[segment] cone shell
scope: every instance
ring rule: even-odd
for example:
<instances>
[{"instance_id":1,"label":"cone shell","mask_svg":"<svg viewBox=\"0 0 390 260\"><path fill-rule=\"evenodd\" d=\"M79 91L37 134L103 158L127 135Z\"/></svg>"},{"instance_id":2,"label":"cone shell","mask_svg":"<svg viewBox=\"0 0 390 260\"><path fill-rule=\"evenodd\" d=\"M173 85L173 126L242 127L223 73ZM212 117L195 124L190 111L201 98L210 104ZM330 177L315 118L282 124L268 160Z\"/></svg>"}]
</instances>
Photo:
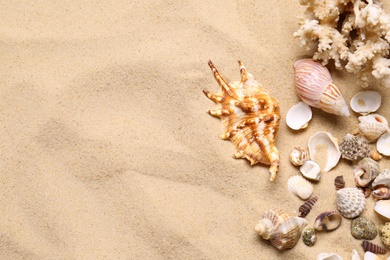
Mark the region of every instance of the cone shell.
<instances>
[{"instance_id":1,"label":"cone shell","mask_svg":"<svg viewBox=\"0 0 390 260\"><path fill-rule=\"evenodd\" d=\"M365 251L369 251L376 254L386 254L387 252L387 250L377 245L366 240L365 239L362 243L363 250Z\"/></svg>"},{"instance_id":2,"label":"cone shell","mask_svg":"<svg viewBox=\"0 0 390 260\"><path fill-rule=\"evenodd\" d=\"M337 165L341 155L338 144L337 139L333 137L330 133L321 131L317 132L309 138L308 145L310 159L318 163L320 166L322 172L327 172Z\"/></svg>"},{"instance_id":3,"label":"cone shell","mask_svg":"<svg viewBox=\"0 0 390 260\"><path fill-rule=\"evenodd\" d=\"M299 175L294 175L296 176L289 177L287 185L288 185L288 189L290 192L304 200L309 199L313 192L313 188L312 184L303 177Z\"/></svg>"},{"instance_id":4,"label":"cone shell","mask_svg":"<svg viewBox=\"0 0 390 260\"><path fill-rule=\"evenodd\" d=\"M302 59L294 62L296 90L300 98L307 104L313 107L319 108L326 112L337 115L348 116L350 115L348 107L338 87L333 82L330 74L327 68L320 63L311 59Z\"/></svg>"},{"instance_id":5,"label":"cone shell","mask_svg":"<svg viewBox=\"0 0 390 260\"><path fill-rule=\"evenodd\" d=\"M309 223L303 218L290 216L290 215L282 211L277 212L273 210L267 210L263 215L258 223L255 228L255 231L266 240L270 240L271 244L280 250L290 249L294 247L300 238L303 228Z\"/></svg>"},{"instance_id":6,"label":"cone shell","mask_svg":"<svg viewBox=\"0 0 390 260\"><path fill-rule=\"evenodd\" d=\"M343 216L347 218L354 218L360 215L364 209L365 207L365 197L363 193L360 189L356 188L344 188L337 191L337 198L336 205L337 203L337 208L342 215Z\"/></svg>"},{"instance_id":7,"label":"cone shell","mask_svg":"<svg viewBox=\"0 0 390 260\"><path fill-rule=\"evenodd\" d=\"M270 180L273 181L277 174L279 166L280 156L275 144L275 139L279 128L280 114L280 109L278 103L254 78L252 74L248 73L243 63L239 61L241 76L241 80L229 83L225 81L211 61L208 62L215 79L221 87L217 94L210 93L206 90L203 91L208 98L217 103L218 108L213 110L208 110L209 114L220 118L223 128L223 133L218 136L222 139L230 140L235 147L237 153L232 156L235 158L245 158L249 160L252 165L258 163L269 165Z\"/></svg>"}]
</instances>

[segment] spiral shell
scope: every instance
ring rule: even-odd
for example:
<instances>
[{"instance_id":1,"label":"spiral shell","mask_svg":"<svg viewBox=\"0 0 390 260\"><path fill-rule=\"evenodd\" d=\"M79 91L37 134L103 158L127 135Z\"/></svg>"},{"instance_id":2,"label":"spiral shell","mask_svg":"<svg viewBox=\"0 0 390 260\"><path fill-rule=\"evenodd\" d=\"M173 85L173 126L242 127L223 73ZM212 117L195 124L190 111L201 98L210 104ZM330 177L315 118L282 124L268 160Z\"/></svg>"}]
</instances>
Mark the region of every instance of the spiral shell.
<instances>
[{"instance_id":1,"label":"spiral shell","mask_svg":"<svg viewBox=\"0 0 390 260\"><path fill-rule=\"evenodd\" d=\"M270 241L273 246L280 250L290 249L294 247L300 238L303 229L308 223L306 219L298 217L294 217L282 211L267 210L262 216L258 223L255 227L255 231L261 236L265 239Z\"/></svg>"},{"instance_id":2,"label":"spiral shell","mask_svg":"<svg viewBox=\"0 0 390 260\"><path fill-rule=\"evenodd\" d=\"M381 247L366 240L365 239L362 243L363 250L365 251L369 251L376 254L386 254L387 252L387 250Z\"/></svg>"},{"instance_id":3,"label":"spiral shell","mask_svg":"<svg viewBox=\"0 0 390 260\"><path fill-rule=\"evenodd\" d=\"M278 103L254 78L252 74L248 73L243 63L239 61L241 76L241 80L229 83L224 80L210 60L209 65L213 73L215 79L221 88L217 94L210 93L206 90L203 91L207 97L218 104L218 109L208 110L209 114L220 118L223 126L223 133L218 136L222 139L228 139L233 143L237 151L233 158L246 158L253 164L260 163L270 165L269 171L271 182L275 179L279 168L280 156L275 144L275 139L279 128L280 114L280 109Z\"/></svg>"},{"instance_id":4,"label":"spiral shell","mask_svg":"<svg viewBox=\"0 0 390 260\"><path fill-rule=\"evenodd\" d=\"M345 187L345 182L343 176L344 175L339 175L341 176L337 176L334 181L335 189L337 190L341 189Z\"/></svg>"},{"instance_id":5,"label":"spiral shell","mask_svg":"<svg viewBox=\"0 0 390 260\"><path fill-rule=\"evenodd\" d=\"M370 152L370 149L366 141L365 141L361 138L355 136L351 134L347 134L343 139L339 146L342 158L353 161L356 161L369 156Z\"/></svg>"},{"instance_id":6,"label":"spiral shell","mask_svg":"<svg viewBox=\"0 0 390 260\"><path fill-rule=\"evenodd\" d=\"M365 207L366 202L365 201L365 197L362 191L357 188L344 188L337 191L337 208L344 217L349 218L354 218L361 214Z\"/></svg>"},{"instance_id":7,"label":"spiral shell","mask_svg":"<svg viewBox=\"0 0 390 260\"><path fill-rule=\"evenodd\" d=\"M318 198L317 196L314 196L301 205L299 208L300 215L298 216L303 218L305 217L309 214L311 210L313 205L317 202Z\"/></svg>"},{"instance_id":8,"label":"spiral shell","mask_svg":"<svg viewBox=\"0 0 390 260\"><path fill-rule=\"evenodd\" d=\"M294 62L296 90L300 98L307 104L313 107L319 108L326 112L338 115L346 116L350 115L348 107L338 87L333 82L330 74L327 68L320 63L311 59L302 59Z\"/></svg>"},{"instance_id":9,"label":"spiral shell","mask_svg":"<svg viewBox=\"0 0 390 260\"><path fill-rule=\"evenodd\" d=\"M367 157L359 161L357 165L354 170L354 178L355 182L358 187L365 187L369 185L378 175L380 170L379 169L379 164L371 158Z\"/></svg>"},{"instance_id":10,"label":"spiral shell","mask_svg":"<svg viewBox=\"0 0 390 260\"><path fill-rule=\"evenodd\" d=\"M313 188L312 184L303 177L299 175L294 175L296 176L289 177L287 185L288 185L288 189L290 192L304 200L309 199L313 192Z\"/></svg>"},{"instance_id":11,"label":"spiral shell","mask_svg":"<svg viewBox=\"0 0 390 260\"><path fill-rule=\"evenodd\" d=\"M308 159L308 155L305 149L304 149L300 147L295 147L290 151L289 156L290 162L295 166L300 166L304 164Z\"/></svg>"}]
</instances>

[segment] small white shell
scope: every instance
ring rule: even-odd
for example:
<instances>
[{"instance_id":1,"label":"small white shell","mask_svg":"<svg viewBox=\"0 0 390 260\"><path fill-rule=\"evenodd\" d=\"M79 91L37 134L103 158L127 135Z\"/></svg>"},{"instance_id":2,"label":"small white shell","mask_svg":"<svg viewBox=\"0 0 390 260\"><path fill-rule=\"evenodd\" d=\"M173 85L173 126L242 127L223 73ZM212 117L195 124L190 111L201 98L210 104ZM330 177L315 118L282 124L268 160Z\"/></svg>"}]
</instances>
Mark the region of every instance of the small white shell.
<instances>
[{"instance_id":1,"label":"small white shell","mask_svg":"<svg viewBox=\"0 0 390 260\"><path fill-rule=\"evenodd\" d=\"M361 260L361 259L358 253L355 249L353 249L351 255L351 260Z\"/></svg>"},{"instance_id":2,"label":"small white shell","mask_svg":"<svg viewBox=\"0 0 390 260\"><path fill-rule=\"evenodd\" d=\"M378 200L375 204L374 209L376 212L388 221L390 221L390 200Z\"/></svg>"},{"instance_id":3,"label":"small white shell","mask_svg":"<svg viewBox=\"0 0 390 260\"><path fill-rule=\"evenodd\" d=\"M390 156L390 133L385 133L380 137L379 138L376 143L376 148L379 153L386 156Z\"/></svg>"},{"instance_id":4,"label":"small white shell","mask_svg":"<svg viewBox=\"0 0 390 260\"><path fill-rule=\"evenodd\" d=\"M364 255L364 260L382 260L382 258L381 258L375 254L369 251L366 251Z\"/></svg>"},{"instance_id":5,"label":"small white shell","mask_svg":"<svg viewBox=\"0 0 390 260\"><path fill-rule=\"evenodd\" d=\"M308 142L308 146L310 157L310 159L316 162L320 165L322 172L329 172L332 168L336 166L340 159L341 154L340 152L338 143L336 138L333 137L330 133L326 132L320 131L311 136Z\"/></svg>"},{"instance_id":6,"label":"small white shell","mask_svg":"<svg viewBox=\"0 0 390 260\"><path fill-rule=\"evenodd\" d=\"M336 205L337 203L337 208L344 217L349 218L354 218L361 214L365 207L365 203L366 203L364 194L363 193L360 189L356 188L343 188L337 191L337 198Z\"/></svg>"},{"instance_id":7,"label":"small white shell","mask_svg":"<svg viewBox=\"0 0 390 260\"><path fill-rule=\"evenodd\" d=\"M303 102L299 102L299 103L295 105L290 108L286 115L286 122L289 127L294 130L299 130L307 127L309 122L312 118L312 111L309 105L308 105Z\"/></svg>"},{"instance_id":8,"label":"small white shell","mask_svg":"<svg viewBox=\"0 0 390 260\"><path fill-rule=\"evenodd\" d=\"M295 147L290 151L289 156L290 162L295 166L300 166L304 164L308 159L308 155L304 148L299 147Z\"/></svg>"},{"instance_id":9,"label":"small white shell","mask_svg":"<svg viewBox=\"0 0 390 260\"><path fill-rule=\"evenodd\" d=\"M317 256L317 260L343 260L343 258L339 255L335 253L321 253Z\"/></svg>"},{"instance_id":10,"label":"small white shell","mask_svg":"<svg viewBox=\"0 0 390 260\"><path fill-rule=\"evenodd\" d=\"M310 180L317 181L319 181L321 177L320 172L320 168L319 164L314 161L310 160L308 160L300 167L300 171L304 177Z\"/></svg>"},{"instance_id":11,"label":"small white shell","mask_svg":"<svg viewBox=\"0 0 390 260\"><path fill-rule=\"evenodd\" d=\"M299 175L294 175L296 176L289 177L287 185L288 185L288 189L290 192L304 200L305 200L309 199L313 192L313 188L312 184L303 177Z\"/></svg>"},{"instance_id":12,"label":"small white shell","mask_svg":"<svg viewBox=\"0 0 390 260\"><path fill-rule=\"evenodd\" d=\"M352 110L363 115L374 112L380 107L381 103L381 95L379 92L375 91L363 91L356 94L351 98L350 102L350 106Z\"/></svg>"}]
</instances>

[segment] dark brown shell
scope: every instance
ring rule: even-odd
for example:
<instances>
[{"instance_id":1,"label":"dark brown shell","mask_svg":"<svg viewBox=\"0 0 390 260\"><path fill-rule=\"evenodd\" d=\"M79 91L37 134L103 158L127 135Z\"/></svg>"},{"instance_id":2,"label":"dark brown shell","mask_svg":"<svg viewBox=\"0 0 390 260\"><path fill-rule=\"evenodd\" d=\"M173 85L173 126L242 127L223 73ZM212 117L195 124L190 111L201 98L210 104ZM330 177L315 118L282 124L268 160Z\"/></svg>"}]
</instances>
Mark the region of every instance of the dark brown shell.
<instances>
[{"instance_id":1,"label":"dark brown shell","mask_svg":"<svg viewBox=\"0 0 390 260\"><path fill-rule=\"evenodd\" d=\"M366 240L365 239L362 243L362 248L363 246L364 251L369 251L376 254L386 254L387 252L387 250L381 247Z\"/></svg>"},{"instance_id":2,"label":"dark brown shell","mask_svg":"<svg viewBox=\"0 0 390 260\"><path fill-rule=\"evenodd\" d=\"M311 210L313 205L317 202L318 198L316 195L308 200L299 207L299 211L300 213L299 217L301 217L303 218L307 216Z\"/></svg>"},{"instance_id":3,"label":"dark brown shell","mask_svg":"<svg viewBox=\"0 0 390 260\"><path fill-rule=\"evenodd\" d=\"M337 190L341 189L345 187L345 182L343 178L343 175L339 175L341 176L337 176L334 181L335 189Z\"/></svg>"}]
</instances>

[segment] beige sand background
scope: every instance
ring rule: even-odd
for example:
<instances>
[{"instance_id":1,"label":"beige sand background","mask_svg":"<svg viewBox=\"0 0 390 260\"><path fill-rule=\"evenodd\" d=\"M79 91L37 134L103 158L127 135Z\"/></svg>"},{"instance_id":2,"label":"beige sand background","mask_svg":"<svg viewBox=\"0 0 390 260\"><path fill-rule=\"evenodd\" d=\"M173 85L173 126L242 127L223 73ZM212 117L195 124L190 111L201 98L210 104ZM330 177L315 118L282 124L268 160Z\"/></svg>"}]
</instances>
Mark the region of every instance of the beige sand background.
<instances>
[{"instance_id":1,"label":"beige sand background","mask_svg":"<svg viewBox=\"0 0 390 260\"><path fill-rule=\"evenodd\" d=\"M299 172L288 162L288 152L295 145L304 146L311 135L320 130L329 131L340 139L357 125L357 117L343 118L326 114L316 109L310 127L300 132L289 131L284 119L289 108L299 101L294 91L293 62L298 58L310 56L312 52L302 49L292 35L304 10L297 1L260 0L256 1L83 1L13 1L2 2L0 32L1 39L0 88L0 259L315 259L320 252L335 252L349 260L353 247L363 256L360 241L353 239L349 231L350 220L345 219L337 231L319 234L316 246L309 248L301 241L291 250L280 252L256 235L253 228L266 209L285 210L295 215L303 201L287 192L287 178ZM274 184L268 181L268 166L251 166L244 160L233 160L234 149L230 142L217 139L221 128L219 120L204 113L215 105L202 94L204 87L215 93L219 89L207 65L210 58L228 80L239 79L238 59L244 61L248 69L280 102L282 117L277 143L282 156L280 173ZM314 188L319 200L307 218L311 226L318 213L335 209L334 177L343 173L348 186L353 186L352 165L344 160L335 169L325 175ZM332 70L335 81L339 84L347 101L360 90L353 76ZM389 117L389 90L372 85L383 94L384 103L378 112ZM379 224L384 222L373 211L374 201L370 198L363 214ZM390 167L386 157L380 162L381 168ZM378 236L373 242L381 244Z\"/></svg>"}]
</instances>

